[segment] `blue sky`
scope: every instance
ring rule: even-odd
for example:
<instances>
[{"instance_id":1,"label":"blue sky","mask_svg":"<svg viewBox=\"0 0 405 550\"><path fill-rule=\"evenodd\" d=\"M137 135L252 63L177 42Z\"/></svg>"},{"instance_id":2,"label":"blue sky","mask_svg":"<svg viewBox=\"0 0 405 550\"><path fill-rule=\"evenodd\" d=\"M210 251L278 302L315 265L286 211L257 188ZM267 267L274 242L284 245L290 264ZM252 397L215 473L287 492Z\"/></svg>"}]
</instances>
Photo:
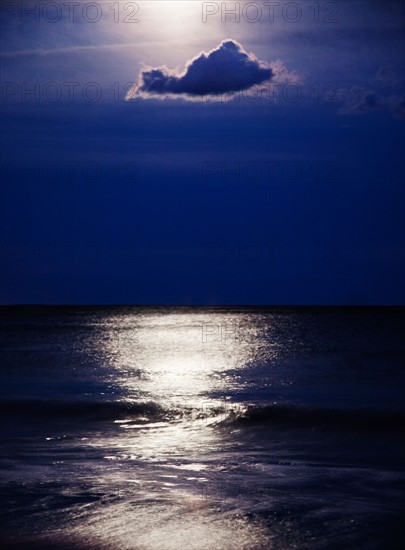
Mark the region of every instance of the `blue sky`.
<instances>
[{"instance_id":1,"label":"blue sky","mask_svg":"<svg viewBox=\"0 0 405 550\"><path fill-rule=\"evenodd\" d=\"M148 1L116 4L106 0L77 6L59 4L60 10L48 2L6 2L2 3L1 74L2 94L0 260L0 299L1 303L322 304L399 304L405 299L404 144L404 14L400 1L319 2L319 13L313 11L314 2L278 2L272 21L262 2L230 2L227 7L240 9L240 21L224 13L220 2ZM178 83L159 95L136 91L144 75L157 70L172 82L184 75L197 57L201 62L193 67L193 86L205 92L191 96ZM273 76L250 87L242 77L247 62L252 74ZM237 44L234 62L222 57L222 42ZM224 85L225 94L208 95L214 79ZM26 10L40 4L36 15ZM124 18L136 18L138 22L124 22Z\"/></svg>"}]
</instances>

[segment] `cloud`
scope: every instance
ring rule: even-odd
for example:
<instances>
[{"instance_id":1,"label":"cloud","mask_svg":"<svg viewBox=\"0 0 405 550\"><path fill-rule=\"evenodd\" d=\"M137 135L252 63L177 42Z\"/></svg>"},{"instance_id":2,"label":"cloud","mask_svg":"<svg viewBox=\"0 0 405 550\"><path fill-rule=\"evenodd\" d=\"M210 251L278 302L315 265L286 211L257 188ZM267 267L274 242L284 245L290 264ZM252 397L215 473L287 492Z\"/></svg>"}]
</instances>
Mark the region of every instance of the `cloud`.
<instances>
[{"instance_id":1,"label":"cloud","mask_svg":"<svg viewBox=\"0 0 405 550\"><path fill-rule=\"evenodd\" d=\"M116 43L112 44L89 45L79 46L70 46L46 49L46 48L6 51L0 52L0 58L16 58L20 57L43 56L86 52L86 51L101 50L129 49L134 47L135 43Z\"/></svg>"},{"instance_id":2,"label":"cloud","mask_svg":"<svg viewBox=\"0 0 405 550\"><path fill-rule=\"evenodd\" d=\"M338 114L365 114L377 110L386 110L396 118L405 118L405 97L398 95L383 96L371 90L368 90L360 86L354 86L349 89L343 89L339 91L339 98L343 105Z\"/></svg>"},{"instance_id":3,"label":"cloud","mask_svg":"<svg viewBox=\"0 0 405 550\"><path fill-rule=\"evenodd\" d=\"M399 78L396 72L391 66L387 66L380 67L375 76L375 80L379 83L386 86L391 86L396 84L399 82Z\"/></svg>"},{"instance_id":4,"label":"cloud","mask_svg":"<svg viewBox=\"0 0 405 550\"><path fill-rule=\"evenodd\" d=\"M157 68L150 67L142 69L137 84L129 90L126 99L132 99L137 96L146 97L154 97L177 96L188 98L196 98L209 95L216 96L227 93L235 93L263 83L272 79L274 72L270 65L257 59L252 53L246 52L242 45L236 41L230 39L224 41L216 48L207 53L202 52L187 63L183 72L179 74L170 70L165 66Z\"/></svg>"}]
</instances>

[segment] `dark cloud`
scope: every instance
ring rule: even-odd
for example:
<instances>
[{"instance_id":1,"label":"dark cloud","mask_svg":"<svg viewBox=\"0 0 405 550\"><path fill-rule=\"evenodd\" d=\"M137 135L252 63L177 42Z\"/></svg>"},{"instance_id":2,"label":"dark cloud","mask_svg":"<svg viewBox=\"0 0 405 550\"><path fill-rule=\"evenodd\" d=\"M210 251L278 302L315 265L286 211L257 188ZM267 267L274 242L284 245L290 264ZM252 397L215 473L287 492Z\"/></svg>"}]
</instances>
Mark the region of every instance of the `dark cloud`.
<instances>
[{"instance_id":1,"label":"dark cloud","mask_svg":"<svg viewBox=\"0 0 405 550\"><path fill-rule=\"evenodd\" d=\"M375 76L375 80L381 84L387 86L393 85L398 83L399 79L397 74L393 68L388 66L380 67Z\"/></svg>"},{"instance_id":2,"label":"dark cloud","mask_svg":"<svg viewBox=\"0 0 405 550\"><path fill-rule=\"evenodd\" d=\"M138 84L131 89L127 97L129 99L137 95L152 96L178 95L193 96L217 95L245 90L271 79L274 74L272 68L267 64L258 60L254 55L245 51L242 45L233 40L226 40L207 54L203 52L189 62L187 64L183 73L179 74L164 67L143 69L140 74Z\"/></svg>"},{"instance_id":3,"label":"dark cloud","mask_svg":"<svg viewBox=\"0 0 405 550\"><path fill-rule=\"evenodd\" d=\"M383 96L373 91L359 86L354 86L349 89L343 89L339 91L339 97L343 104L339 112L341 114L365 114L377 110L386 110L393 116L397 118L405 118L405 97L398 95Z\"/></svg>"}]
</instances>

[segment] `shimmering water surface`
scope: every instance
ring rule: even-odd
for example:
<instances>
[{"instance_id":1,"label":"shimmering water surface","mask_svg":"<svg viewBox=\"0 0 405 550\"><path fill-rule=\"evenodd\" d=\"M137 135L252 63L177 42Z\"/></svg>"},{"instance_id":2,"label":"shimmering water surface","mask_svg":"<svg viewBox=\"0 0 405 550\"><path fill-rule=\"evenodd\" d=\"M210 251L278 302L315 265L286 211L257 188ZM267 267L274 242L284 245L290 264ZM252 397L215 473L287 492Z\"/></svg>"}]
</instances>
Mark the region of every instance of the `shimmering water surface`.
<instances>
[{"instance_id":1,"label":"shimmering water surface","mask_svg":"<svg viewBox=\"0 0 405 550\"><path fill-rule=\"evenodd\" d=\"M405 542L402 515L404 504L404 390L405 324L400 310L201 308L59 308L3 309L1 317L0 392L1 398L1 547L140 549L283 549L402 548Z\"/></svg>"}]
</instances>

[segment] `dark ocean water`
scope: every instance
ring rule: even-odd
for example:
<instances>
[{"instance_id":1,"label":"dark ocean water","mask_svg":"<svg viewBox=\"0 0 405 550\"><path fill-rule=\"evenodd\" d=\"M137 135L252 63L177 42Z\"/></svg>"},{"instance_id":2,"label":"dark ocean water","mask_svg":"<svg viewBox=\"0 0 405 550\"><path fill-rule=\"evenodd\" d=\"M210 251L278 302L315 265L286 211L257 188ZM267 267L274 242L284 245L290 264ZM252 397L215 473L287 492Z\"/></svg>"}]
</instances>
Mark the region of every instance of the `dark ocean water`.
<instances>
[{"instance_id":1,"label":"dark ocean water","mask_svg":"<svg viewBox=\"0 0 405 550\"><path fill-rule=\"evenodd\" d=\"M108 308L3 308L0 320L0 406L1 548L166 549L385 549L405 547L404 505L405 485L404 389L405 385L405 322L401 309L357 309L145 308L112 307Z\"/></svg>"}]
</instances>

